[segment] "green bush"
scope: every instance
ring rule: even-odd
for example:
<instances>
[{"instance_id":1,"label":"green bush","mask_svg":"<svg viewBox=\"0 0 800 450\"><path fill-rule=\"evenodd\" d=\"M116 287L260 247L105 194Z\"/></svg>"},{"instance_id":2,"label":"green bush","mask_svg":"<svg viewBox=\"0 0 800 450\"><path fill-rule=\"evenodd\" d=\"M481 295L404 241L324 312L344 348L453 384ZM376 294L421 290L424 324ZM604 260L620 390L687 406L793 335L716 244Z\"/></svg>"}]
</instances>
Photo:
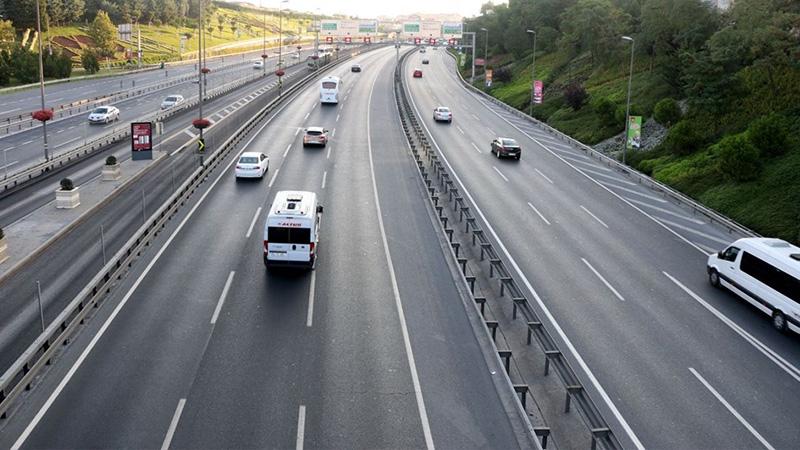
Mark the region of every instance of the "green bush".
<instances>
[{"instance_id":1,"label":"green bush","mask_svg":"<svg viewBox=\"0 0 800 450\"><path fill-rule=\"evenodd\" d=\"M4 232L2 228L0 228L0 239L3 239L5 237Z\"/></svg>"},{"instance_id":2,"label":"green bush","mask_svg":"<svg viewBox=\"0 0 800 450\"><path fill-rule=\"evenodd\" d=\"M12 73L11 67L7 64L4 58L0 58L0 86L7 86L10 82L10 80Z\"/></svg>"},{"instance_id":3,"label":"green bush","mask_svg":"<svg viewBox=\"0 0 800 450\"><path fill-rule=\"evenodd\" d=\"M111 155L107 157L105 161L105 164L111 166L117 164L117 158L113 155Z\"/></svg>"},{"instance_id":4,"label":"green bush","mask_svg":"<svg viewBox=\"0 0 800 450\"><path fill-rule=\"evenodd\" d=\"M83 67L88 74L93 74L99 71L100 67L98 59L96 54L91 50L87 49L82 52L81 58L81 62Z\"/></svg>"},{"instance_id":5,"label":"green bush","mask_svg":"<svg viewBox=\"0 0 800 450\"><path fill-rule=\"evenodd\" d=\"M784 154L790 145L789 136L789 124L787 119L779 114L774 113L760 118L751 123L747 130L747 136L751 144L757 148L764 156L778 156Z\"/></svg>"},{"instance_id":6,"label":"green bush","mask_svg":"<svg viewBox=\"0 0 800 450\"><path fill-rule=\"evenodd\" d=\"M735 181L748 181L756 179L760 174L762 167L759 150L751 143L745 134L725 136L716 146L717 166L720 173L728 179Z\"/></svg>"},{"instance_id":7,"label":"green bush","mask_svg":"<svg viewBox=\"0 0 800 450\"><path fill-rule=\"evenodd\" d=\"M11 58L12 64L10 65L13 75L19 82L24 84L36 82L38 79L38 60L35 54L21 46L17 46L12 51Z\"/></svg>"},{"instance_id":8,"label":"green bush","mask_svg":"<svg viewBox=\"0 0 800 450\"><path fill-rule=\"evenodd\" d=\"M563 94L564 94L565 102L575 111L580 110L588 98L588 94L583 85L576 83L571 83L565 87Z\"/></svg>"},{"instance_id":9,"label":"green bush","mask_svg":"<svg viewBox=\"0 0 800 450\"><path fill-rule=\"evenodd\" d=\"M66 191L70 191L74 189L74 185L73 181L69 178L63 178L60 182L60 186L62 190Z\"/></svg>"},{"instance_id":10,"label":"green bush","mask_svg":"<svg viewBox=\"0 0 800 450\"><path fill-rule=\"evenodd\" d=\"M47 52L43 58L43 62L44 76L47 78L54 78L56 79L69 78L71 74L72 64L70 57L61 52L56 52L51 55Z\"/></svg>"},{"instance_id":11,"label":"green bush","mask_svg":"<svg viewBox=\"0 0 800 450\"><path fill-rule=\"evenodd\" d=\"M617 106L612 100L607 97L601 97L592 101L591 105L601 122L607 125L617 124L615 115Z\"/></svg>"},{"instance_id":12,"label":"green bush","mask_svg":"<svg viewBox=\"0 0 800 450\"><path fill-rule=\"evenodd\" d=\"M701 138L697 132L694 123L688 120L682 120L669 129L666 137L663 142L663 144L667 151L675 155L688 155L696 151L702 145Z\"/></svg>"},{"instance_id":13,"label":"green bush","mask_svg":"<svg viewBox=\"0 0 800 450\"><path fill-rule=\"evenodd\" d=\"M677 101L671 98L665 98L656 103L654 110L654 119L659 123L667 127L669 127L676 123L681 119L682 113Z\"/></svg>"},{"instance_id":14,"label":"green bush","mask_svg":"<svg viewBox=\"0 0 800 450\"><path fill-rule=\"evenodd\" d=\"M614 114L614 119L615 123L622 124L623 128L625 126L626 118L626 104L622 104L618 105ZM644 116L641 106L631 102L629 114L632 116Z\"/></svg>"}]
</instances>

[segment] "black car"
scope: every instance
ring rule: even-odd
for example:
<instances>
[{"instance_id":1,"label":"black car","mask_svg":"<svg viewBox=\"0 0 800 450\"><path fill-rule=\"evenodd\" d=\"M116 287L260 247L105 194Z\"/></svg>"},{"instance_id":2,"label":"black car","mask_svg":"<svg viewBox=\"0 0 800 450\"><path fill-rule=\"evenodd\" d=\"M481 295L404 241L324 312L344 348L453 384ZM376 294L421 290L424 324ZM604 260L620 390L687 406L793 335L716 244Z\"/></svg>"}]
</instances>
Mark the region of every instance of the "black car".
<instances>
[{"instance_id":1,"label":"black car","mask_svg":"<svg viewBox=\"0 0 800 450\"><path fill-rule=\"evenodd\" d=\"M422 64L429 64L429 60L427 59L423 59L422 62Z\"/></svg>"},{"instance_id":2,"label":"black car","mask_svg":"<svg viewBox=\"0 0 800 450\"><path fill-rule=\"evenodd\" d=\"M491 152L497 156L497 158L506 157L511 157L519 160L521 156L521 148L517 142L513 139L509 138L498 137L491 142Z\"/></svg>"},{"instance_id":3,"label":"black car","mask_svg":"<svg viewBox=\"0 0 800 450\"><path fill-rule=\"evenodd\" d=\"M355 64L351 66L351 72L361 72L361 67L359 64Z\"/></svg>"}]
</instances>

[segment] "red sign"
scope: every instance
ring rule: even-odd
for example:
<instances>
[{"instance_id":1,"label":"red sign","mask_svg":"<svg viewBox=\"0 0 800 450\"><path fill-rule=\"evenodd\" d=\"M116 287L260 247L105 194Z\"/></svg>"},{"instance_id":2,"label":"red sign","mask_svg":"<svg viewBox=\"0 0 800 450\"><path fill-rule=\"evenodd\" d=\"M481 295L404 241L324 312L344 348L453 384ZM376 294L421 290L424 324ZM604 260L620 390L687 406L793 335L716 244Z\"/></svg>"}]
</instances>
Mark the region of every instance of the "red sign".
<instances>
[{"instance_id":1,"label":"red sign","mask_svg":"<svg viewBox=\"0 0 800 450\"><path fill-rule=\"evenodd\" d=\"M429 41L429 45L435 45L436 43L436 39L434 38L430 38Z\"/></svg>"},{"instance_id":2,"label":"red sign","mask_svg":"<svg viewBox=\"0 0 800 450\"><path fill-rule=\"evenodd\" d=\"M458 41L454 38L452 38L448 40L449 45L454 46L456 45L456 41Z\"/></svg>"},{"instance_id":3,"label":"red sign","mask_svg":"<svg viewBox=\"0 0 800 450\"><path fill-rule=\"evenodd\" d=\"M421 43L421 38L414 38L414 44L416 45L420 45Z\"/></svg>"},{"instance_id":4,"label":"red sign","mask_svg":"<svg viewBox=\"0 0 800 450\"><path fill-rule=\"evenodd\" d=\"M351 43L352 39L350 36L346 36L345 38L344 36L344 42L348 44Z\"/></svg>"},{"instance_id":5,"label":"red sign","mask_svg":"<svg viewBox=\"0 0 800 450\"><path fill-rule=\"evenodd\" d=\"M326 43L331 44L333 43L333 37L331 36L327 36L326 39Z\"/></svg>"},{"instance_id":6,"label":"red sign","mask_svg":"<svg viewBox=\"0 0 800 450\"><path fill-rule=\"evenodd\" d=\"M540 80L535 80L533 84L533 104L541 104L543 99L543 82Z\"/></svg>"},{"instance_id":7,"label":"red sign","mask_svg":"<svg viewBox=\"0 0 800 450\"><path fill-rule=\"evenodd\" d=\"M132 147L132 152L147 151L152 151L152 122L137 122L135 123L131 123Z\"/></svg>"},{"instance_id":8,"label":"red sign","mask_svg":"<svg viewBox=\"0 0 800 450\"><path fill-rule=\"evenodd\" d=\"M371 43L371 37L364 37L363 40L363 42L367 44Z\"/></svg>"},{"instance_id":9,"label":"red sign","mask_svg":"<svg viewBox=\"0 0 800 450\"><path fill-rule=\"evenodd\" d=\"M475 58L474 63L477 66L483 66L484 64L484 59L482 58Z\"/></svg>"}]
</instances>

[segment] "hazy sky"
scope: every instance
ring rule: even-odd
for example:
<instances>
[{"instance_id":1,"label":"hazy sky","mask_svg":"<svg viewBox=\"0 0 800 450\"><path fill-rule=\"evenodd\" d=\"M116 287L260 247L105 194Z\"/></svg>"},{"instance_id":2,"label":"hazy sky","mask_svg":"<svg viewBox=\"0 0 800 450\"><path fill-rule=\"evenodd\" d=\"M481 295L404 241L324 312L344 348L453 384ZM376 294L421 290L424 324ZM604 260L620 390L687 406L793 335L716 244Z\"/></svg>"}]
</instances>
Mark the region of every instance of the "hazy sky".
<instances>
[{"instance_id":1,"label":"hazy sky","mask_svg":"<svg viewBox=\"0 0 800 450\"><path fill-rule=\"evenodd\" d=\"M318 7L322 13L331 14L338 13L358 16L364 18L373 18L379 16L392 16L419 13L455 13L468 17L478 15L480 11L480 6L489 0L351 0L290 0L282 5L294 10L315 12ZM277 9L280 0L245 0L251 3ZM505 3L505 1L495 0L494 3Z\"/></svg>"}]
</instances>

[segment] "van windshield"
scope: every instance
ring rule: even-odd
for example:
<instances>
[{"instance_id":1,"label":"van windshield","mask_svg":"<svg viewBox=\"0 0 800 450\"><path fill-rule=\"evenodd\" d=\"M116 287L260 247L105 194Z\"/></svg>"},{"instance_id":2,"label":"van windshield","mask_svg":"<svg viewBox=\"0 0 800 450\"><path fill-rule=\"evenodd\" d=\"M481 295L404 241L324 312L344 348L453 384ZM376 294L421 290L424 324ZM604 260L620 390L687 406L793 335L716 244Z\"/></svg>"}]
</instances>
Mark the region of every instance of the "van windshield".
<instances>
[{"instance_id":1,"label":"van windshield","mask_svg":"<svg viewBox=\"0 0 800 450\"><path fill-rule=\"evenodd\" d=\"M268 242L273 243L302 244L308 244L311 242L310 233L310 229L306 228L295 228L273 227L268 227Z\"/></svg>"},{"instance_id":2,"label":"van windshield","mask_svg":"<svg viewBox=\"0 0 800 450\"><path fill-rule=\"evenodd\" d=\"M332 81L324 81L326 82L322 82L322 88L325 89L336 89L337 87L337 83Z\"/></svg>"}]
</instances>

